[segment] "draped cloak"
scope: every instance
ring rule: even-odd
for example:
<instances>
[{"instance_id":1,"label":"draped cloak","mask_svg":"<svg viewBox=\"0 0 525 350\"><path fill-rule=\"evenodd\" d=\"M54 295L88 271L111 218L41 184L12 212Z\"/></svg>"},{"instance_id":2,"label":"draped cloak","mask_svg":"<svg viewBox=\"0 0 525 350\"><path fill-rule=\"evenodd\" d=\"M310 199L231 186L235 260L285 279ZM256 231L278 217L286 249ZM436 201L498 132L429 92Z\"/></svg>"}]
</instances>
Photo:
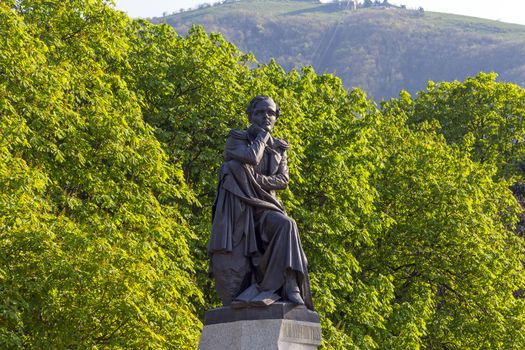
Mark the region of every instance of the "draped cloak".
<instances>
[{"instance_id":1,"label":"draped cloak","mask_svg":"<svg viewBox=\"0 0 525 350\"><path fill-rule=\"evenodd\" d=\"M263 290L276 290L283 286L285 270L295 271L301 295L307 307L313 309L310 292L306 257L303 251L296 223L286 215L284 208L275 196L275 190L287 188L288 180L288 170L286 152L289 147L285 141L274 139L268 134L255 135L252 129L246 131L232 130L227 140L224 154L225 160L220 169L217 195L212 211L212 231L207 250L211 256L210 272L213 276L219 270L213 263L213 254L232 254L244 257L249 260L253 270L253 278ZM235 259L242 266L244 259Z\"/></svg>"}]
</instances>

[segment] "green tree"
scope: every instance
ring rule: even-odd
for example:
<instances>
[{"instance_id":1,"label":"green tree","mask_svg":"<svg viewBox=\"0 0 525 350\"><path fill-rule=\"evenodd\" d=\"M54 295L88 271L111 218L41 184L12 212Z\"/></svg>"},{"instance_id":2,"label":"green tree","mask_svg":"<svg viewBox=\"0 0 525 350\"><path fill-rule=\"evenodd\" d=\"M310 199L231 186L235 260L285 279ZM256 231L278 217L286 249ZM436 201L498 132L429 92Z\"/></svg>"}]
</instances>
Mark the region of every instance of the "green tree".
<instances>
[{"instance_id":1,"label":"green tree","mask_svg":"<svg viewBox=\"0 0 525 350\"><path fill-rule=\"evenodd\" d=\"M39 348L98 347L129 348L194 348L200 326L191 302L201 298L201 292L194 284L193 265L187 242L192 235L180 208L193 200L190 191L185 185L180 167L170 163L150 127L143 121L138 99L117 73L127 56L129 19L103 2L83 1L62 2L14 1L0 3L0 30L4 39L0 44L0 69L3 79L0 86L2 196L0 206L0 274L1 282L0 344L6 348Z\"/></svg>"},{"instance_id":2,"label":"green tree","mask_svg":"<svg viewBox=\"0 0 525 350\"><path fill-rule=\"evenodd\" d=\"M396 302L387 330L389 334L381 346L387 348L407 348L502 349L523 347L523 300L514 299L513 293L523 282L522 252L524 243L512 232L519 209L505 181L493 181L497 168L472 162L468 152L447 145L443 138L431 130L410 131L405 124L407 117L398 108L384 108L384 115L390 122L382 124L378 130L383 140L390 144L387 148L387 161L378 178L377 188L382 195L377 207L391 219L391 225L384 231L371 259L374 269L390 269L395 285Z\"/></svg>"},{"instance_id":3,"label":"green tree","mask_svg":"<svg viewBox=\"0 0 525 350\"><path fill-rule=\"evenodd\" d=\"M463 149L471 151L472 159L479 162L486 163L496 166L498 170L498 175L507 178L516 174L522 179L524 174L520 166L525 161L525 89L517 85L509 83L497 82L495 73L481 73L475 77L468 78L463 82L445 82L437 84L430 82L426 91L420 92L414 101L406 103L406 109L410 116L409 122L415 126L423 122L435 121L439 122L439 131L450 144L457 144Z\"/></svg>"},{"instance_id":4,"label":"green tree","mask_svg":"<svg viewBox=\"0 0 525 350\"><path fill-rule=\"evenodd\" d=\"M448 143L456 145L465 151L470 153L472 159L479 162L495 166L497 170L495 177L509 179L511 187L522 208L520 222L515 231L523 236L525 229L525 200L525 189L523 185L525 178L525 89L514 84L495 81L498 76L494 73L481 73L474 77L469 78L462 82L445 82L437 84L430 82L426 90L419 93L417 98L413 100L405 94L402 98L391 101L408 113L410 124L414 129L431 122L438 132L444 136Z\"/></svg>"}]
</instances>

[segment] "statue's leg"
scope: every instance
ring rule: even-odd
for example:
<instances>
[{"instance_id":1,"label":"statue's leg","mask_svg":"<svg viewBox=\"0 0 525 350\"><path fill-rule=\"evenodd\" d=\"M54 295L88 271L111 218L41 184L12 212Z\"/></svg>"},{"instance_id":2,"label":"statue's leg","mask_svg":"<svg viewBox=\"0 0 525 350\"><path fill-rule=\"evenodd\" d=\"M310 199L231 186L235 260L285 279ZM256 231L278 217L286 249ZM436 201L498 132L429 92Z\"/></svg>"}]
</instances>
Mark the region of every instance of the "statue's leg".
<instances>
[{"instance_id":1,"label":"statue's leg","mask_svg":"<svg viewBox=\"0 0 525 350\"><path fill-rule=\"evenodd\" d=\"M257 224L265 249L261 260L258 266L258 272L262 275L262 279L258 281L262 290L275 290L282 288L282 296L296 303L302 303L300 299L305 299L309 305L310 297L306 257L303 251L297 226L294 220L283 214L275 211L268 211L261 216L260 220ZM300 297L292 298L291 293L299 293Z\"/></svg>"},{"instance_id":2,"label":"statue's leg","mask_svg":"<svg viewBox=\"0 0 525 350\"><path fill-rule=\"evenodd\" d=\"M244 257L244 238L233 250L231 253L213 253L211 257L211 261L215 284L216 291L225 306L231 305L232 300L251 284L251 265L248 257Z\"/></svg>"}]
</instances>

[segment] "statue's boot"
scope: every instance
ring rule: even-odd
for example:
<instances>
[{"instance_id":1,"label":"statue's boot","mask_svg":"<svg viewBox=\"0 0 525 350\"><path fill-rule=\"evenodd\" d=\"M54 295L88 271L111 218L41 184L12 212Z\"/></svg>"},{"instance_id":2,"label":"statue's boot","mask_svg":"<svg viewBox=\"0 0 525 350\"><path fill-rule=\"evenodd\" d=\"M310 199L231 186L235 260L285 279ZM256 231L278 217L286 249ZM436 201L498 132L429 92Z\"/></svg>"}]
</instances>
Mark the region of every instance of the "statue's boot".
<instances>
[{"instance_id":1,"label":"statue's boot","mask_svg":"<svg viewBox=\"0 0 525 350\"><path fill-rule=\"evenodd\" d=\"M304 301L300 294L300 290L297 283L296 273L292 270L288 270L285 275L285 293L286 299L295 304L304 305Z\"/></svg>"}]
</instances>

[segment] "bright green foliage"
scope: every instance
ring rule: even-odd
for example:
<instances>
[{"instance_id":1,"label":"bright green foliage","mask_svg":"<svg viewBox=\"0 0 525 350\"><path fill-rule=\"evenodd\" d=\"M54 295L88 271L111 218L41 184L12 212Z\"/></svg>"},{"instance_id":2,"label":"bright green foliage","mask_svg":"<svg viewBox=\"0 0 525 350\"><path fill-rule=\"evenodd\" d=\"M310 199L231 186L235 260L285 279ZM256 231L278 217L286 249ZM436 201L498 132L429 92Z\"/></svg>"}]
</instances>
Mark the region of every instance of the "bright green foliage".
<instances>
[{"instance_id":1,"label":"bright green foliage","mask_svg":"<svg viewBox=\"0 0 525 350\"><path fill-rule=\"evenodd\" d=\"M495 178L504 178L511 181L513 192L523 209L525 206L525 192L524 188L525 174L525 88L509 83L496 82L496 73L481 73L477 76L467 79L463 82L455 81L451 83L445 82L437 84L430 82L426 91L420 92L415 100L403 92L399 99L393 100L389 103L403 109L409 116L409 122L412 128L416 129L430 125L446 138L448 143L456 145L476 161L492 166L496 168ZM520 235L525 235L525 215L522 209L520 222L514 231Z\"/></svg>"},{"instance_id":2,"label":"bright green foliage","mask_svg":"<svg viewBox=\"0 0 525 350\"><path fill-rule=\"evenodd\" d=\"M209 36L201 29L196 27L187 38L180 37L167 25L155 26L143 21L138 21L133 24L133 52L130 58L130 70L127 76L136 91L142 96L144 119L154 127L158 137L167 148L173 160L182 164L186 180L201 187L194 188L200 195L204 185L206 197L214 197L216 173L222 153L223 140L236 117L243 118L243 108L247 91L246 80L251 73L247 65L251 58L238 52L232 44L226 42L218 35Z\"/></svg>"},{"instance_id":3,"label":"bright green foliage","mask_svg":"<svg viewBox=\"0 0 525 350\"><path fill-rule=\"evenodd\" d=\"M258 66L252 56L243 54L219 36L194 27L187 37L178 36L169 26L130 20L101 1L5 1L1 3L0 34L0 147L0 348L50 348L195 349L204 310L217 304L211 281L206 276L206 244L224 142L230 128L247 126L244 107L255 94L270 94L282 107L275 134L290 142L291 184L281 195L286 208L298 224L308 259L315 306L322 317L324 349L523 349L524 300L512 296L525 283L522 262L523 243L511 231L517 219L517 205L505 182L496 179L493 163L480 164L469 159L471 152L448 144L427 123L413 131L406 125L417 105L406 95L379 110L359 89L347 93L338 77L317 74L310 68L286 73L276 62ZM513 90L499 90L502 99L514 97Z\"/></svg>"},{"instance_id":4,"label":"bright green foliage","mask_svg":"<svg viewBox=\"0 0 525 350\"><path fill-rule=\"evenodd\" d=\"M443 134L449 143L457 144L463 149L470 151L473 159L480 162L495 165L498 170L498 174L505 177L516 175L523 176L523 170L519 168L519 164L525 162L525 89L514 84L496 82L497 75L493 73L487 74L481 72L478 76L467 79L463 82L455 81L451 83L445 82L437 84L430 82L426 91L420 92L414 102L406 97L405 104L410 115L410 123L416 124L426 121L438 120L439 124L439 132Z\"/></svg>"},{"instance_id":5,"label":"bright green foliage","mask_svg":"<svg viewBox=\"0 0 525 350\"><path fill-rule=\"evenodd\" d=\"M495 170L470 161L468 154L446 145L443 138L425 130L417 132L408 131L402 111L393 108L384 111L387 123L383 122L375 127L386 147L384 166L376 179L380 198L377 208L391 219L389 227L381 233L377 244L369 257L372 264L371 270L390 271L395 287L395 303L387 330L388 335L382 347L386 348L473 349L509 349L523 347L523 300L514 299L513 293L524 281L522 262L523 242L514 235L511 229L516 221L517 205L505 183L496 183L491 180Z\"/></svg>"},{"instance_id":6,"label":"bright green foliage","mask_svg":"<svg viewBox=\"0 0 525 350\"><path fill-rule=\"evenodd\" d=\"M178 207L191 202L191 196L183 181L181 169L170 164L149 126L143 122L137 98L113 69L126 54L126 37L129 19L99 2L89 1L58 2L22 1L15 6L2 3L0 8L2 41L0 45L1 92L0 96L1 134L0 150L2 157L0 177L2 192L0 204L0 277L2 281L0 288L0 348L38 348L102 347L125 348L194 347L200 325L188 300L201 297L192 277L193 265L187 243L191 233Z\"/></svg>"},{"instance_id":7,"label":"bright green foliage","mask_svg":"<svg viewBox=\"0 0 525 350\"><path fill-rule=\"evenodd\" d=\"M440 294L449 295L446 301L453 308L445 311L446 303L440 311L440 317L444 316L433 333L448 337L448 341L434 339L431 344L435 348L441 348L446 344L455 344L472 348L519 348L523 341L522 301L511 296L512 286L517 290L521 287L523 273L509 268L508 264L519 264L519 255L515 256L515 263L505 251L517 248L516 253L523 250L523 242L515 236L500 236L514 227L512 213L508 208L516 208L510 198L495 196L511 183L501 182L499 191L494 187L491 195L484 197L477 192L474 197L471 192L454 194L459 200L460 208L467 206L470 214L462 218L446 214L446 221L453 220L457 232L452 232L453 236L445 236L447 244L459 240L462 231L469 236L461 250L441 256L457 256L457 261L441 261L439 265L449 282L458 286L440 287ZM430 84L427 92L421 92L414 102L407 93L402 93L400 99L391 101L389 105L385 105L385 111L400 113L400 109L408 112L413 126L422 129L437 129L449 142L457 145L463 158L470 157L483 163L485 179L478 177L486 190L493 187L489 178L511 177L518 174L515 165L522 156L523 118L523 89L511 84L496 83L494 74L481 74L476 77L467 79L464 83L442 83L438 85ZM461 170L456 171L458 175L465 174L470 187L473 182L468 160L461 161ZM481 213L472 210L473 199L486 201ZM461 333L457 337L440 329L447 325L454 325ZM472 251L472 240L487 240L483 245ZM485 230L499 222L499 231ZM471 297L466 297L464 290L471 290L477 292ZM463 313L457 312L465 307L473 309ZM506 277L498 276L504 266ZM450 294L455 294L456 300L451 303ZM424 223L431 230L431 220ZM493 255L497 250L502 250L502 255ZM511 215L502 221L502 214ZM432 250L440 246L432 244ZM451 263L455 270L446 266ZM508 292L499 294L503 289ZM502 287L501 282L508 286Z\"/></svg>"}]
</instances>

